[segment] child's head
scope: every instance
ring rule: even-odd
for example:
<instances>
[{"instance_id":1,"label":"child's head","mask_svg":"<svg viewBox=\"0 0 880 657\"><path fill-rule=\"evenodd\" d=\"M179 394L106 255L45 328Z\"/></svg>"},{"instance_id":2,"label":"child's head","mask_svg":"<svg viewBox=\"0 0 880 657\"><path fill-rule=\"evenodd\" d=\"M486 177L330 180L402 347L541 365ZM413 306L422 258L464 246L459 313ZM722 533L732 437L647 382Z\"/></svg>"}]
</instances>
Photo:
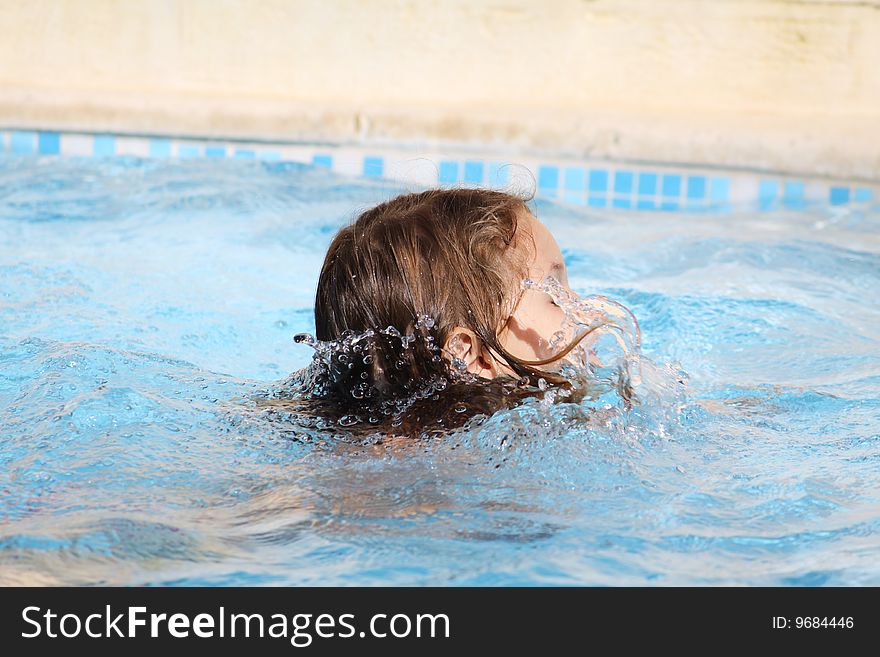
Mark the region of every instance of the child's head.
<instances>
[{"instance_id":1,"label":"child's head","mask_svg":"<svg viewBox=\"0 0 880 657\"><path fill-rule=\"evenodd\" d=\"M440 379L458 367L485 379L528 377L533 383L540 377L561 383L565 381L537 367L555 362L566 354L565 344L556 346L565 312L546 294L520 286L523 279L541 280L552 275L567 289L567 276L560 249L547 229L534 217L521 197L486 189L437 189L399 196L363 212L354 223L341 229L330 245L320 274L315 305L316 336L319 341L334 341L371 331L375 332L341 371L337 367L332 377L338 392L358 398L358 390L392 396L412 390L427 381Z\"/></svg>"}]
</instances>

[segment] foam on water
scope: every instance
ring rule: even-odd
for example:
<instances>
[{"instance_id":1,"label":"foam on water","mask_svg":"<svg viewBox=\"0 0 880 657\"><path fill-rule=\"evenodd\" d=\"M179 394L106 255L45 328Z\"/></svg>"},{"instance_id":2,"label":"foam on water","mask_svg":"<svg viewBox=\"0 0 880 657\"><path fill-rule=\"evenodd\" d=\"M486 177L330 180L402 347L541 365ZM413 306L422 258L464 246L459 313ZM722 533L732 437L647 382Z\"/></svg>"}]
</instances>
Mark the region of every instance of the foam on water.
<instances>
[{"instance_id":1,"label":"foam on water","mask_svg":"<svg viewBox=\"0 0 880 657\"><path fill-rule=\"evenodd\" d=\"M796 213L729 214L601 213L542 202L533 207L563 248L575 301L549 280L530 284L571 311L554 347L578 331L601 325L559 365L594 385L589 394L557 397L558 387L535 381L511 386L518 403L481 413L493 393L459 399L447 410L463 420L416 440L356 431L371 421L318 423L289 402L316 357L329 367L340 363L318 344L291 343L291 335L311 333L314 285L332 233L358 212L402 190L382 182L345 180L305 165L200 161L86 160L0 157L0 579L4 583L149 584L880 584L880 366L880 247L877 210L807 208ZM435 407L458 382L454 366L413 393L410 409ZM378 327L385 339L423 341L432 331L423 321L419 332Z\"/></svg>"}]
</instances>

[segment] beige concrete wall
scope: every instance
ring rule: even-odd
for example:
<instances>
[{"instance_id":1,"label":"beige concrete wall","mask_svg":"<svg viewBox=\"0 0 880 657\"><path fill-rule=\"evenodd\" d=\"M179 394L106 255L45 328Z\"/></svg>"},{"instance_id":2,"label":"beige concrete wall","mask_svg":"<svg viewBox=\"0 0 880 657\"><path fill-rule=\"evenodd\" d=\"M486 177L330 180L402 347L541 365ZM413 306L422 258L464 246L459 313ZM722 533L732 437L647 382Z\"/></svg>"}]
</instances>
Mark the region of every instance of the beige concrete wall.
<instances>
[{"instance_id":1,"label":"beige concrete wall","mask_svg":"<svg viewBox=\"0 0 880 657\"><path fill-rule=\"evenodd\" d=\"M47 127L274 139L385 140L447 140L502 148L624 159L657 160L754 167L811 174L880 180L880 1L808 0L117 0L0 0L0 124L12 127Z\"/></svg>"}]
</instances>

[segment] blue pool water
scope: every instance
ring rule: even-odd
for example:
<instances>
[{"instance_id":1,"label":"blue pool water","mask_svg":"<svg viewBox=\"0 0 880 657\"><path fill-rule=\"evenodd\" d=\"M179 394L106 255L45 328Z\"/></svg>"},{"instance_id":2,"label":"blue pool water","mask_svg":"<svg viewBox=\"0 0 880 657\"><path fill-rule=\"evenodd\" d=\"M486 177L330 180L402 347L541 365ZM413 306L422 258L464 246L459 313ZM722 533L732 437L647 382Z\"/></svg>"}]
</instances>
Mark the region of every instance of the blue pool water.
<instances>
[{"instance_id":1,"label":"blue pool water","mask_svg":"<svg viewBox=\"0 0 880 657\"><path fill-rule=\"evenodd\" d=\"M354 449L347 444L315 440L252 404L312 357L310 348L292 342L294 333L312 330L313 291L326 245L338 226L402 188L375 180L347 179L311 166L232 161L41 158L0 158L0 584L384 584L487 585L880 584L880 214L863 208L807 208L795 211L663 214L577 208L543 201L533 207L564 248L573 289L615 298L633 309L641 324L644 353L661 373L687 372L687 392L673 398L645 383L644 403L628 411L613 404L592 414L530 403L437 441Z\"/></svg>"}]
</instances>

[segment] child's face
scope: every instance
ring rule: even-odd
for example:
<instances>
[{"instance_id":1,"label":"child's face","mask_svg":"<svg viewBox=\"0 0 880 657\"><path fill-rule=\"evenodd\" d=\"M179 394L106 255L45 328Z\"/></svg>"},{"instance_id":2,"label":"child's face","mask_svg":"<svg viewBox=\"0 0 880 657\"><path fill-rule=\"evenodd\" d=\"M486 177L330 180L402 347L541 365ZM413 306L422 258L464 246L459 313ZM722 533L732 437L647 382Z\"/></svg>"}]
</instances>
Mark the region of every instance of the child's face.
<instances>
[{"instance_id":1,"label":"child's face","mask_svg":"<svg viewBox=\"0 0 880 657\"><path fill-rule=\"evenodd\" d=\"M566 340L559 344L550 344L553 337L565 324L566 314L547 293L534 289L524 289L512 314L498 335L502 345L513 355L527 361L543 360L554 356L566 346ZM518 229L530 233L534 241L534 249L531 253L527 277L538 283L550 276L556 279L566 291L575 296L570 290L565 263L559 247L549 230L529 212L524 214L525 220L519 224ZM527 236L524 241L530 245ZM510 372L504 365L503 370ZM565 336L567 341L572 336Z\"/></svg>"}]
</instances>

